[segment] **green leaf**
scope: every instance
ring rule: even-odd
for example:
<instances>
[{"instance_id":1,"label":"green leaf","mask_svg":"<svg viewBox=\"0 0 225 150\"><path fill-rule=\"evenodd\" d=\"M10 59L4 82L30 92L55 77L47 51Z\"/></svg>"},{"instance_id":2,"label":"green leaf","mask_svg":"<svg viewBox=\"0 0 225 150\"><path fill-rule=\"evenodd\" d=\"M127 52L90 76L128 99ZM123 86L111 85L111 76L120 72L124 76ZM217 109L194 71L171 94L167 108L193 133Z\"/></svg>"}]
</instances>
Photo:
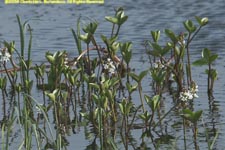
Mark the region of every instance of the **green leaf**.
<instances>
[{"instance_id":1,"label":"green leaf","mask_svg":"<svg viewBox=\"0 0 225 150\"><path fill-rule=\"evenodd\" d=\"M196 27L191 20L188 20L183 23L185 28L186 28L187 31L191 33L195 32L196 28Z\"/></svg>"},{"instance_id":2,"label":"green leaf","mask_svg":"<svg viewBox=\"0 0 225 150\"><path fill-rule=\"evenodd\" d=\"M125 42L127 43L122 44L124 43L120 43L121 55L122 53L123 58L128 65L130 61L132 56L132 49L131 51L132 43L130 42Z\"/></svg>"},{"instance_id":3,"label":"green leaf","mask_svg":"<svg viewBox=\"0 0 225 150\"><path fill-rule=\"evenodd\" d=\"M98 26L98 22L96 21L94 22L92 22L85 26L83 29L84 32L92 35L94 34Z\"/></svg>"},{"instance_id":4,"label":"green leaf","mask_svg":"<svg viewBox=\"0 0 225 150\"><path fill-rule=\"evenodd\" d=\"M145 121L147 122L150 118L152 116L147 112L149 111L145 111L144 113L139 115L139 119L140 118Z\"/></svg>"},{"instance_id":5,"label":"green leaf","mask_svg":"<svg viewBox=\"0 0 225 150\"><path fill-rule=\"evenodd\" d=\"M109 16L106 16L105 19L110 22L114 24L118 24L119 23L117 18Z\"/></svg>"},{"instance_id":6,"label":"green leaf","mask_svg":"<svg viewBox=\"0 0 225 150\"><path fill-rule=\"evenodd\" d=\"M50 99L50 101L51 99L54 103L56 98L55 95L56 94L50 93L46 93L47 95Z\"/></svg>"},{"instance_id":7,"label":"green leaf","mask_svg":"<svg viewBox=\"0 0 225 150\"><path fill-rule=\"evenodd\" d=\"M218 55L216 54L212 55L211 55L209 59L210 64L215 61L218 57Z\"/></svg>"},{"instance_id":8,"label":"green leaf","mask_svg":"<svg viewBox=\"0 0 225 150\"><path fill-rule=\"evenodd\" d=\"M20 37L21 43L20 41L21 47L21 55L24 59L24 27L21 22L19 15L16 15L19 26L20 32Z\"/></svg>"},{"instance_id":9,"label":"green leaf","mask_svg":"<svg viewBox=\"0 0 225 150\"><path fill-rule=\"evenodd\" d=\"M156 30L158 31L151 31L151 36L152 34L153 41L157 43L160 37L160 30Z\"/></svg>"},{"instance_id":10,"label":"green leaf","mask_svg":"<svg viewBox=\"0 0 225 150\"><path fill-rule=\"evenodd\" d=\"M90 86L98 90L100 89L99 85L95 83L89 83Z\"/></svg>"},{"instance_id":11,"label":"green leaf","mask_svg":"<svg viewBox=\"0 0 225 150\"><path fill-rule=\"evenodd\" d=\"M202 52L202 58L206 59L208 62L211 54L211 53L209 49L205 48L204 48Z\"/></svg>"},{"instance_id":12,"label":"green leaf","mask_svg":"<svg viewBox=\"0 0 225 150\"><path fill-rule=\"evenodd\" d=\"M145 77L143 76L146 76L149 70L144 70L146 71L142 71L139 75L139 80L141 80Z\"/></svg>"},{"instance_id":13,"label":"green leaf","mask_svg":"<svg viewBox=\"0 0 225 150\"><path fill-rule=\"evenodd\" d=\"M80 34L79 38L86 43L89 44L91 40L91 37L89 33L85 33L87 34L81 35Z\"/></svg>"},{"instance_id":14,"label":"green leaf","mask_svg":"<svg viewBox=\"0 0 225 150\"><path fill-rule=\"evenodd\" d=\"M193 119L194 123L195 123L199 120L201 116L203 111L201 110L197 111L194 113Z\"/></svg>"},{"instance_id":15,"label":"green leaf","mask_svg":"<svg viewBox=\"0 0 225 150\"><path fill-rule=\"evenodd\" d=\"M208 22L208 18L207 17L201 18L197 16L195 16L196 19L200 26L205 26Z\"/></svg>"},{"instance_id":16,"label":"green leaf","mask_svg":"<svg viewBox=\"0 0 225 150\"><path fill-rule=\"evenodd\" d=\"M183 114L181 114L181 118L182 117L187 120L192 121L190 122L194 123L193 120L193 112L189 109L184 109L183 112Z\"/></svg>"},{"instance_id":17,"label":"green leaf","mask_svg":"<svg viewBox=\"0 0 225 150\"><path fill-rule=\"evenodd\" d=\"M129 17L124 15L124 10L123 9L119 9L119 11L118 9L115 16L118 20L118 25L121 26L128 18Z\"/></svg>"},{"instance_id":18,"label":"green leaf","mask_svg":"<svg viewBox=\"0 0 225 150\"><path fill-rule=\"evenodd\" d=\"M156 43L151 43L151 45L153 49L153 50L158 51L161 56L161 53L162 49L160 45Z\"/></svg>"},{"instance_id":19,"label":"green leaf","mask_svg":"<svg viewBox=\"0 0 225 150\"><path fill-rule=\"evenodd\" d=\"M5 47L7 47L9 54L12 55L15 49L15 41L13 41L9 43L5 41L3 42Z\"/></svg>"},{"instance_id":20,"label":"green leaf","mask_svg":"<svg viewBox=\"0 0 225 150\"><path fill-rule=\"evenodd\" d=\"M150 96L145 95L144 97L147 103L150 107L153 113L156 109L157 108L159 107L160 97L161 96L157 95L153 96L153 98L148 97Z\"/></svg>"},{"instance_id":21,"label":"green leaf","mask_svg":"<svg viewBox=\"0 0 225 150\"><path fill-rule=\"evenodd\" d=\"M7 80L6 76L2 78L0 76L0 89L2 89L2 90L6 88Z\"/></svg>"},{"instance_id":22,"label":"green leaf","mask_svg":"<svg viewBox=\"0 0 225 150\"><path fill-rule=\"evenodd\" d=\"M211 71L211 75L214 81L215 80L216 80L218 76L218 74L217 70L213 69Z\"/></svg>"},{"instance_id":23,"label":"green leaf","mask_svg":"<svg viewBox=\"0 0 225 150\"><path fill-rule=\"evenodd\" d=\"M120 104L119 103L119 107L120 109L122 114L124 115L128 115L129 114L131 109L133 105L132 102L130 102L125 99L124 98Z\"/></svg>"},{"instance_id":24,"label":"green leaf","mask_svg":"<svg viewBox=\"0 0 225 150\"><path fill-rule=\"evenodd\" d=\"M122 114L124 114L125 111L124 110L122 103L119 103L119 107Z\"/></svg>"},{"instance_id":25,"label":"green leaf","mask_svg":"<svg viewBox=\"0 0 225 150\"><path fill-rule=\"evenodd\" d=\"M183 118L188 120L192 122L193 123L197 123L197 122L200 118L202 114L202 110L201 110L194 112L189 109L184 109L183 112L183 114L181 115Z\"/></svg>"},{"instance_id":26,"label":"green leaf","mask_svg":"<svg viewBox=\"0 0 225 150\"><path fill-rule=\"evenodd\" d=\"M53 56L49 53L47 52L45 56L49 63L54 64L55 60Z\"/></svg>"},{"instance_id":27,"label":"green leaf","mask_svg":"<svg viewBox=\"0 0 225 150\"><path fill-rule=\"evenodd\" d=\"M139 82L139 76L134 73L130 72L129 74L132 78L133 79L137 82Z\"/></svg>"},{"instance_id":28,"label":"green leaf","mask_svg":"<svg viewBox=\"0 0 225 150\"><path fill-rule=\"evenodd\" d=\"M165 78L166 74L166 72L161 69L162 70L158 70L155 69L151 70L151 75L154 81L159 84L163 82Z\"/></svg>"},{"instance_id":29,"label":"green leaf","mask_svg":"<svg viewBox=\"0 0 225 150\"><path fill-rule=\"evenodd\" d=\"M112 37L108 39L107 38L106 36L102 35L101 34L101 38L103 41L107 46L108 47L112 49L114 49L114 53L116 51L115 48L116 50L119 46L119 42L117 45L116 39L117 41L117 36ZM113 45L114 44L116 45Z\"/></svg>"},{"instance_id":30,"label":"green leaf","mask_svg":"<svg viewBox=\"0 0 225 150\"><path fill-rule=\"evenodd\" d=\"M140 83L141 81L144 77L145 76L147 75L148 71L149 70L144 70L146 71L142 71L139 75L135 75L137 74L131 72L131 73L128 74L137 82Z\"/></svg>"},{"instance_id":31,"label":"green leaf","mask_svg":"<svg viewBox=\"0 0 225 150\"><path fill-rule=\"evenodd\" d=\"M192 64L196 66L200 66L207 65L209 63L204 59L203 58L198 60L197 60L192 63Z\"/></svg>"},{"instance_id":32,"label":"green leaf","mask_svg":"<svg viewBox=\"0 0 225 150\"><path fill-rule=\"evenodd\" d=\"M128 17L129 16L125 16L120 19L119 20L119 25L121 25L127 21Z\"/></svg>"},{"instance_id":33,"label":"green leaf","mask_svg":"<svg viewBox=\"0 0 225 150\"><path fill-rule=\"evenodd\" d=\"M113 95L112 90L106 90L105 93L107 97L110 101L113 101L114 100L114 96Z\"/></svg>"},{"instance_id":34,"label":"green leaf","mask_svg":"<svg viewBox=\"0 0 225 150\"><path fill-rule=\"evenodd\" d=\"M204 65L210 64L218 58L218 56L219 55L215 54L212 55L210 50L206 48L202 50L202 58L194 62L193 65L201 66Z\"/></svg>"},{"instance_id":35,"label":"green leaf","mask_svg":"<svg viewBox=\"0 0 225 150\"><path fill-rule=\"evenodd\" d=\"M115 78L111 78L113 79L109 79L109 86L112 87L118 84L120 80L121 79Z\"/></svg>"},{"instance_id":36,"label":"green leaf","mask_svg":"<svg viewBox=\"0 0 225 150\"><path fill-rule=\"evenodd\" d=\"M165 29L165 33L175 44L178 40L178 39L173 32L174 31L168 30L170 29Z\"/></svg>"},{"instance_id":37,"label":"green leaf","mask_svg":"<svg viewBox=\"0 0 225 150\"><path fill-rule=\"evenodd\" d=\"M131 93L135 91L137 89L138 85L139 84L131 85L131 84L127 82L126 85L126 87L129 93Z\"/></svg>"}]
</instances>

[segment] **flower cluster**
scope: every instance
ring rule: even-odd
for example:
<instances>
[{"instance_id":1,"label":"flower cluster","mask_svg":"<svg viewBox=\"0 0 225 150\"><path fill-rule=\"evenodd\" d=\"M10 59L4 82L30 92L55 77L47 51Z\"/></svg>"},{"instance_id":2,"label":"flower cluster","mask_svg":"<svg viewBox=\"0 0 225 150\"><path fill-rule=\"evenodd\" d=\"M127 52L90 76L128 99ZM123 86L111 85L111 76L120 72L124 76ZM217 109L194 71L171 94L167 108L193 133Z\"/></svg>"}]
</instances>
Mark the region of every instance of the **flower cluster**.
<instances>
[{"instance_id":1,"label":"flower cluster","mask_svg":"<svg viewBox=\"0 0 225 150\"><path fill-rule=\"evenodd\" d=\"M181 92L180 91L179 99L184 102L189 101L187 100L191 100L195 98L198 98L197 92L198 90L198 86L194 81L191 83L190 90L186 90L186 89Z\"/></svg>"},{"instance_id":2,"label":"flower cluster","mask_svg":"<svg viewBox=\"0 0 225 150\"><path fill-rule=\"evenodd\" d=\"M113 62L110 58L106 58L108 59L103 63L103 67L104 71L109 72L107 73L115 74L116 68L116 67Z\"/></svg>"},{"instance_id":3,"label":"flower cluster","mask_svg":"<svg viewBox=\"0 0 225 150\"><path fill-rule=\"evenodd\" d=\"M166 67L159 61L155 61L157 62L153 63L153 68L156 69L164 69Z\"/></svg>"},{"instance_id":4,"label":"flower cluster","mask_svg":"<svg viewBox=\"0 0 225 150\"><path fill-rule=\"evenodd\" d=\"M193 80L191 83L190 89L191 93L192 93L196 94L198 91L198 86Z\"/></svg>"},{"instance_id":5,"label":"flower cluster","mask_svg":"<svg viewBox=\"0 0 225 150\"><path fill-rule=\"evenodd\" d=\"M9 60L11 56L8 52L8 49L7 48L4 48L0 49L0 63L6 62L9 61Z\"/></svg>"}]
</instances>

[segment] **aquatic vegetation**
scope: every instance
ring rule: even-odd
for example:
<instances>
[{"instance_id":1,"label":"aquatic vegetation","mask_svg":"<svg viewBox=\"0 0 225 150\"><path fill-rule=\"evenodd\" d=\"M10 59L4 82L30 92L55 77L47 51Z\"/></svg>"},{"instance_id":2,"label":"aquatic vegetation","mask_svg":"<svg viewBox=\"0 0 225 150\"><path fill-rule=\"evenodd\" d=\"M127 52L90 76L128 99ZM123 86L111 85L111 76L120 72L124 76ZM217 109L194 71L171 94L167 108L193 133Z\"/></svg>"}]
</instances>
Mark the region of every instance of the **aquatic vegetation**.
<instances>
[{"instance_id":1,"label":"aquatic vegetation","mask_svg":"<svg viewBox=\"0 0 225 150\"><path fill-rule=\"evenodd\" d=\"M104 47L97 43L97 30L100 24L96 21L91 21L83 26L79 23L82 18L78 18L76 30L71 29L76 46L78 55L73 58L69 57L66 50L59 50L54 53L48 51L45 54L46 63L32 65L32 30L28 30L29 41L26 50L24 30L31 28L26 20L23 24L18 15L17 17L20 33L20 48L16 48L15 42L2 42L3 46L0 50L0 85L3 108L3 119L0 121L1 125L1 148L4 150L10 149L11 140L13 142L12 134L19 134L20 138L16 146L19 149L67 149L69 142L68 137L74 134L81 134L80 128L83 128L85 138L89 141L90 145L87 145L86 149L159 149L166 144L175 148L173 140L180 140L180 137L175 137L168 128L176 125L183 127L184 147L186 148L186 135L189 129L193 129L194 144L193 147L198 150L198 123L203 114L202 110L194 111L193 106L193 99L198 97L198 85L192 78L191 70L193 66L190 60L191 55L189 51L190 44L203 26L209 22L207 18L196 17L197 27L190 19L183 23L184 27L187 32L176 34L170 29L165 29L165 33L169 40L163 47L159 42L160 38L160 30L150 31L153 41L146 41L146 49L150 64L150 68L144 68L139 72L135 72L131 65L133 55L131 41L123 42L119 41L120 31L128 19L123 8L117 8L114 15L104 17L113 26L109 37L103 34L98 38L102 40L101 44L104 43ZM217 74L216 70L212 69L212 63L217 59L218 55L212 53L207 48L202 51L202 58L192 63L195 65L208 65L206 72L208 76L208 93L213 93L213 87ZM173 99L172 106L167 110L162 110L165 103L164 93L169 94ZM153 93L146 93L143 89L143 82L147 82L149 78L153 81L148 84L152 85ZM182 119L174 122L168 116L172 113ZM140 134L140 142L132 134L137 130ZM208 144L211 150L217 136L215 136L213 143ZM40 93L39 97L35 97L34 89ZM92 52L97 52L97 55L92 56ZM17 127L20 132L16 133ZM15 57L20 58L16 61Z\"/></svg>"},{"instance_id":2,"label":"aquatic vegetation","mask_svg":"<svg viewBox=\"0 0 225 150\"><path fill-rule=\"evenodd\" d=\"M208 69L205 70L205 72L208 76L208 94L209 96L212 95L213 91L214 82L217 78L217 70L216 70L212 68L212 64L218 57L218 55L216 54L211 54L211 50L210 50L206 48L202 50L202 58L193 62L193 65L200 66L204 65L208 65Z\"/></svg>"},{"instance_id":3,"label":"aquatic vegetation","mask_svg":"<svg viewBox=\"0 0 225 150\"><path fill-rule=\"evenodd\" d=\"M7 48L4 48L0 50L0 61L1 63L5 63L5 62L9 61L9 60L11 56L9 53Z\"/></svg>"}]
</instances>

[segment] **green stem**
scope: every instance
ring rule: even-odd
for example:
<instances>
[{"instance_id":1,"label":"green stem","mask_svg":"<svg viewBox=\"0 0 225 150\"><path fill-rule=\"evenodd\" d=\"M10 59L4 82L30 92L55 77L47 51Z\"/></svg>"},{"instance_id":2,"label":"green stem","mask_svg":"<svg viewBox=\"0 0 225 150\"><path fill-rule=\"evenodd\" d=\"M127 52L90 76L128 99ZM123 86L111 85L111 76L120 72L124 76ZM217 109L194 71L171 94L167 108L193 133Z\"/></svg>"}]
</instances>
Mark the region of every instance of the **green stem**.
<instances>
[{"instance_id":1,"label":"green stem","mask_svg":"<svg viewBox=\"0 0 225 150\"><path fill-rule=\"evenodd\" d=\"M191 41L191 33L189 33L188 38L187 46L186 47L187 53L188 67L187 66L188 70L187 72L189 73L189 76L187 76L187 80L188 78L187 83L189 88L191 82L192 82L191 68L190 59L189 46L189 45Z\"/></svg>"},{"instance_id":2,"label":"green stem","mask_svg":"<svg viewBox=\"0 0 225 150\"><path fill-rule=\"evenodd\" d=\"M186 142L186 130L185 123L185 119L183 117L183 130L184 142L184 146L185 150L187 149Z\"/></svg>"},{"instance_id":3,"label":"green stem","mask_svg":"<svg viewBox=\"0 0 225 150\"><path fill-rule=\"evenodd\" d=\"M139 94L142 106L143 113L144 112L145 112L144 102L142 96L142 90L141 83L138 83Z\"/></svg>"},{"instance_id":4,"label":"green stem","mask_svg":"<svg viewBox=\"0 0 225 150\"><path fill-rule=\"evenodd\" d=\"M120 28L120 25L118 25L117 31L115 35L116 36L118 36Z\"/></svg>"},{"instance_id":5,"label":"green stem","mask_svg":"<svg viewBox=\"0 0 225 150\"><path fill-rule=\"evenodd\" d=\"M208 94L210 95L212 92L211 85L212 87L211 83L212 79L211 70L211 65L209 62L208 69Z\"/></svg>"},{"instance_id":6,"label":"green stem","mask_svg":"<svg viewBox=\"0 0 225 150\"><path fill-rule=\"evenodd\" d=\"M6 67L5 61L4 63L3 61L3 66L8 78L13 89L14 89L14 85L12 80L10 76L9 77L9 73Z\"/></svg>"},{"instance_id":7,"label":"green stem","mask_svg":"<svg viewBox=\"0 0 225 150\"><path fill-rule=\"evenodd\" d=\"M115 25L114 23L112 28L111 35L111 39L113 36L114 31Z\"/></svg>"}]
</instances>

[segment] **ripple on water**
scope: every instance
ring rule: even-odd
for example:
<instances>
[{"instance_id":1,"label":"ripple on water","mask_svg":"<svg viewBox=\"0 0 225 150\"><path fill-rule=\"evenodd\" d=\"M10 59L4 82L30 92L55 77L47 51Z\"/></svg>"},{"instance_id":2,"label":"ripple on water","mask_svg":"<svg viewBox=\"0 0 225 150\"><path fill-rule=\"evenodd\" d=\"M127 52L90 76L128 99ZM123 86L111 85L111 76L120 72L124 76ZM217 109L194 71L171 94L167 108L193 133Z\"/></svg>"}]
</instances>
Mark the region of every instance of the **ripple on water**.
<instances>
[{"instance_id":1,"label":"ripple on water","mask_svg":"<svg viewBox=\"0 0 225 150\"><path fill-rule=\"evenodd\" d=\"M0 5L1 12L0 17L1 22L0 27L0 39L10 41L15 40L18 48L20 44L18 26L15 14L19 14L23 21L30 19L29 23L33 29L33 56L35 62L40 62L45 60L45 52L49 50L52 52L62 49L70 50L68 52L74 54L76 49L70 28L75 28L77 19L81 15L83 24L95 19L100 23L97 31L98 37L97 42L101 41L100 34L110 35L111 24L103 20L105 15L109 16L114 14L113 9L119 6L125 6L125 14L129 16L128 20L121 29L121 34L119 40L133 42L133 49L132 68L137 68L136 72L142 71L148 68L149 66L143 45L143 41L147 39L151 39L150 30L161 30L161 40L164 42L169 40L164 35L164 29L167 28L171 29L178 33L184 30L182 22L188 19L194 20L194 16L209 17L209 24L203 28L192 43L190 48L192 56L191 60L194 61L201 57L201 50L206 47L219 54L219 58L214 65L219 72L217 81L215 81L214 93L215 101L209 102L207 94L207 75L203 73L206 67L192 67L193 79L199 84L199 98L194 100L194 106L195 110L203 109L203 118L207 128L211 129L216 128L220 132L215 147L218 149L225 149L224 145L225 133L225 121L224 117L225 111L224 91L225 87L224 71L225 57L224 44L225 22L224 16L225 12L225 5L224 0L218 0L214 2L209 0L203 1L197 1L191 0L187 1L173 0L157 1L159 0L143 1L127 0L121 1L105 1L105 5L28 5L9 5L5 6L1 0ZM183 143L182 125L180 123L180 118L178 112L174 111L170 115L165 121L170 122L169 127L171 132L178 137L179 143ZM81 128L80 134L69 137L70 147L78 147L73 141L78 141L80 145L79 149L83 149L87 144L84 140L83 130ZM164 109L166 113L173 105L171 96L166 95ZM152 80L148 78L144 83L143 90L146 94L151 95L151 89L149 85ZM205 143L204 128L200 128L200 142ZM135 103L140 104L139 95L134 95ZM140 139L140 131L135 131L136 138ZM210 130L210 133L213 137L213 130ZM208 148L205 144L201 148ZM192 138L191 131L189 131L190 137ZM0 108L0 115L2 111Z\"/></svg>"}]
</instances>

